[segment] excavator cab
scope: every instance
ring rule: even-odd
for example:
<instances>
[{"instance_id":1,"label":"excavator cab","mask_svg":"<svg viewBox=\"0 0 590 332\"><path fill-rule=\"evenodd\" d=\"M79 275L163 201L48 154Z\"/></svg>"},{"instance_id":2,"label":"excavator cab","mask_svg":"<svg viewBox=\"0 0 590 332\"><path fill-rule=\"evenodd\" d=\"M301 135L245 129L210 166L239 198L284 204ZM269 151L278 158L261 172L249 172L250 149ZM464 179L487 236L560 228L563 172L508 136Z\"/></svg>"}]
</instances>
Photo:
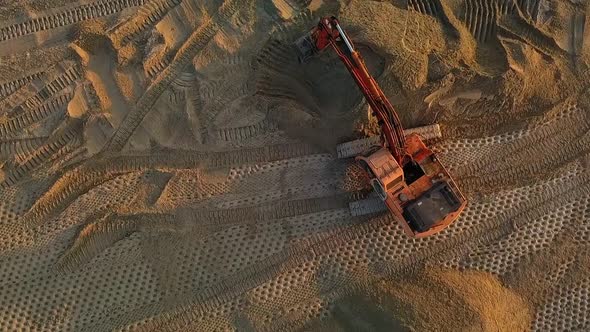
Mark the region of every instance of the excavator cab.
<instances>
[{"instance_id":1,"label":"excavator cab","mask_svg":"<svg viewBox=\"0 0 590 332\"><path fill-rule=\"evenodd\" d=\"M456 220L466 205L466 200L450 175L432 151L426 147L420 136L414 133L406 136L394 108L368 70L362 57L335 17L324 17L310 32L295 42L300 54L299 61L305 62L326 48L332 47L351 74L380 124L382 133L379 147L366 149L339 146L337 151L363 151L355 158L366 170L375 193L400 223L406 234L412 237L425 237L439 232Z\"/></svg>"}]
</instances>

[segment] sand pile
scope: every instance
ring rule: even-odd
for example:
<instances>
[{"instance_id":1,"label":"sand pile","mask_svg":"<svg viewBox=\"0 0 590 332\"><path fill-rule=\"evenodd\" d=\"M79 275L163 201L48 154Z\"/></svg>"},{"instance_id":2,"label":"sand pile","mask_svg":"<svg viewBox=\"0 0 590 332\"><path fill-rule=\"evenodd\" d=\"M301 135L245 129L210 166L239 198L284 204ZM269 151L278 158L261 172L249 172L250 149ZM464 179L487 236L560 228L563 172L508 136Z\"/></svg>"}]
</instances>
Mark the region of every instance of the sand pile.
<instances>
[{"instance_id":1,"label":"sand pile","mask_svg":"<svg viewBox=\"0 0 590 332\"><path fill-rule=\"evenodd\" d=\"M523 331L530 329L531 312L529 306L519 295L504 287L498 279L486 273L469 271L461 272L450 270L430 270L405 280L383 281L374 288L336 300L333 306L334 315L332 319L319 322L312 328L317 330L370 331L425 331L430 330L459 331L496 331L500 330Z\"/></svg>"}]
</instances>

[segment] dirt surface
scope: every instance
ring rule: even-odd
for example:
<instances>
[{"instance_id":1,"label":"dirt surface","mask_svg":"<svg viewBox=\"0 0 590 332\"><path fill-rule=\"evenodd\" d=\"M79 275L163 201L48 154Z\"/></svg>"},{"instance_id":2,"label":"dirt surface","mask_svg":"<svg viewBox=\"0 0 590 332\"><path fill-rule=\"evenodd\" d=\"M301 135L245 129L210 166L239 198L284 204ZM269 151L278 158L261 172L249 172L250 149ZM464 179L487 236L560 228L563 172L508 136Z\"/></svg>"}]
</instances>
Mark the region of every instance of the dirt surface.
<instances>
[{"instance_id":1,"label":"dirt surface","mask_svg":"<svg viewBox=\"0 0 590 332\"><path fill-rule=\"evenodd\" d=\"M588 5L581 1L511 0L310 1L298 0L164 0L44 1L0 1L0 313L0 331L214 331L585 331L590 329L590 155ZM385 212L353 218L347 204L367 196L370 186L352 159L336 159L336 145L375 130L367 106L345 68L330 51L300 65L293 43L326 15L337 15L364 57L371 73L395 106L406 128L439 123L444 137L430 143L470 202L460 218L438 235L414 241L405 236L397 222Z\"/></svg>"}]
</instances>

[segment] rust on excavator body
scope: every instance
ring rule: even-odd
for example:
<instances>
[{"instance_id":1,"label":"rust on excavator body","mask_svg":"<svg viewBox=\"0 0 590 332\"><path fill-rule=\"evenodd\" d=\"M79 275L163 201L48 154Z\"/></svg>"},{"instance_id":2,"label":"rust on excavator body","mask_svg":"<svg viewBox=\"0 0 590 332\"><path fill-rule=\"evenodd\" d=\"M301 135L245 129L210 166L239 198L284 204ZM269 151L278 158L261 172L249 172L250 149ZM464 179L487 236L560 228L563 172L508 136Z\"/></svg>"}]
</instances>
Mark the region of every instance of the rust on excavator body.
<instances>
[{"instance_id":1,"label":"rust on excavator body","mask_svg":"<svg viewBox=\"0 0 590 332\"><path fill-rule=\"evenodd\" d=\"M448 172L432 151L428 148L417 134L404 135L403 128L395 110L375 80L370 74L362 57L344 31L335 17L324 17L312 31L297 41L296 45L301 54L299 58L303 63L329 46L336 51L339 57L351 74L378 120L381 127L382 144L355 158L368 173L372 187L401 225L407 235L417 238L428 236L439 232L455 221L466 206L467 201Z\"/></svg>"}]
</instances>

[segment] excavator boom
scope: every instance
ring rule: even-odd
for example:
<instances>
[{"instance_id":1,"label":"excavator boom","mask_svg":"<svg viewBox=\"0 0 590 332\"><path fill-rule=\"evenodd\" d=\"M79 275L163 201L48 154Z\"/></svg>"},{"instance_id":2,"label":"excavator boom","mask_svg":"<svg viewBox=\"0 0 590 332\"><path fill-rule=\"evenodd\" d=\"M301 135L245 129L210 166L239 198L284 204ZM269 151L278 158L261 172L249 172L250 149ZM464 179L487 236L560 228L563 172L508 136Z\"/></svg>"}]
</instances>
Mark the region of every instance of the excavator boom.
<instances>
[{"instance_id":1,"label":"excavator boom","mask_svg":"<svg viewBox=\"0 0 590 332\"><path fill-rule=\"evenodd\" d=\"M405 136L401 122L395 110L375 80L370 74L362 57L335 17L324 17L310 32L295 43L300 52L299 61L305 62L327 48L332 48L346 67L357 84L378 121L381 129L381 147L376 150L370 149L355 158L367 172L375 192L400 223L405 232L411 237L423 237L437 233L456 220L466 205L466 200L450 175L431 150L427 148L420 137L416 134Z\"/></svg>"},{"instance_id":2,"label":"excavator boom","mask_svg":"<svg viewBox=\"0 0 590 332\"><path fill-rule=\"evenodd\" d=\"M353 77L371 108L379 123L382 130L382 136L394 156L399 163L404 156L405 146L405 139L400 121L393 107L369 72L363 59L360 53L356 51L353 43L346 34L335 17L321 19L318 25L307 35L301 38L296 44L302 54L299 61L304 62L316 54L329 47L334 49Z\"/></svg>"}]
</instances>

